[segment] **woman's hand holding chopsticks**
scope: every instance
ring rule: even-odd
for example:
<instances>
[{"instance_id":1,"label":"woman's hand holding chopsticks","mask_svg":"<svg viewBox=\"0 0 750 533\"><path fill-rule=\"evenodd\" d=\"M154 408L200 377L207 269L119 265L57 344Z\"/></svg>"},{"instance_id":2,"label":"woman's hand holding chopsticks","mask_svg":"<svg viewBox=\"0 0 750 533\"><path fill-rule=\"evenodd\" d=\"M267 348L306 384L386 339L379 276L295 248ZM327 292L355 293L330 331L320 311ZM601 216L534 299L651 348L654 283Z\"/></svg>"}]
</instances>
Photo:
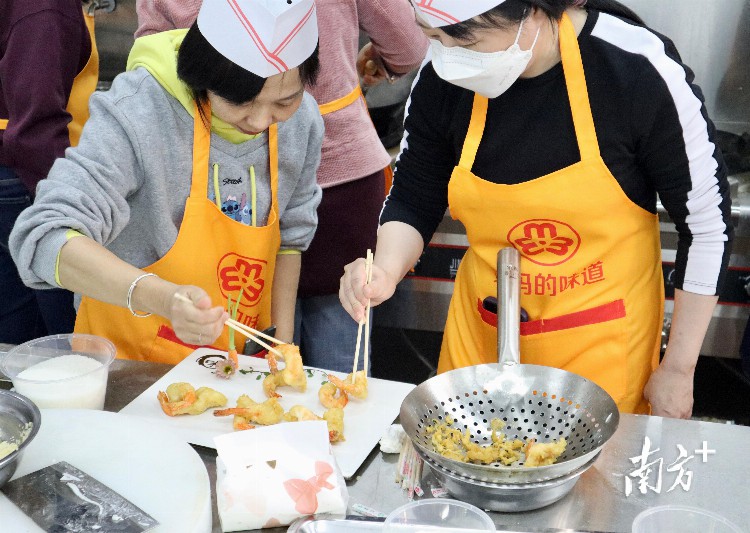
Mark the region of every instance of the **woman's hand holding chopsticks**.
<instances>
[{"instance_id":1,"label":"woman's hand holding chopsticks","mask_svg":"<svg viewBox=\"0 0 750 533\"><path fill-rule=\"evenodd\" d=\"M371 307L376 306L391 297L395 291L398 280L394 279L385 271L373 262L372 269L372 278L370 283L366 284L366 258L360 258L345 267L345 272L341 279L340 285L339 296L342 305L355 321L360 322L365 319L365 309L369 299Z\"/></svg>"},{"instance_id":2,"label":"woman's hand holding chopsticks","mask_svg":"<svg viewBox=\"0 0 750 533\"><path fill-rule=\"evenodd\" d=\"M224 322L230 317L223 307L212 307L211 299L203 289L195 286L179 286L165 306L168 310L167 317L170 321L177 337L185 343L202 346L211 344L217 340L221 334L224 326Z\"/></svg>"}]
</instances>

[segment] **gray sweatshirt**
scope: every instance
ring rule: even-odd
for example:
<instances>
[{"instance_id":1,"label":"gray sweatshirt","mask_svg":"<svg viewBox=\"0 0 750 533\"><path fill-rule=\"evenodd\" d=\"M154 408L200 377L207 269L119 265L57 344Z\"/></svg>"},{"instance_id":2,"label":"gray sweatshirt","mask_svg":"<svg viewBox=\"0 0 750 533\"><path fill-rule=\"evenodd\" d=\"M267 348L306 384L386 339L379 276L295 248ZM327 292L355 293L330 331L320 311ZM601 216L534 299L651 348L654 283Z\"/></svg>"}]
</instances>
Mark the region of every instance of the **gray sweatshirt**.
<instances>
[{"instance_id":1,"label":"gray sweatshirt","mask_svg":"<svg viewBox=\"0 0 750 533\"><path fill-rule=\"evenodd\" d=\"M74 229L103 245L123 260L137 267L148 266L164 256L176 241L190 189L192 168L193 118L179 102L143 67L116 76L110 91L94 93L90 101L90 116L78 146L67 150L65 158L56 160L47 179L39 183L34 204L19 215L8 244L23 281L30 287L40 289L55 287L55 266L59 251L65 242L67 229ZM282 249L305 250L311 241L317 225L316 209L322 197L316 180L324 129L316 101L306 92L301 105L291 119L279 125L279 166L278 195ZM208 197L213 198L213 165L218 162L221 201L233 196L239 204L244 192L248 203L250 196L249 168L254 165L257 191L256 215L258 225L265 225L270 207L269 159L267 134L235 145L212 132L211 139Z\"/></svg>"}]
</instances>

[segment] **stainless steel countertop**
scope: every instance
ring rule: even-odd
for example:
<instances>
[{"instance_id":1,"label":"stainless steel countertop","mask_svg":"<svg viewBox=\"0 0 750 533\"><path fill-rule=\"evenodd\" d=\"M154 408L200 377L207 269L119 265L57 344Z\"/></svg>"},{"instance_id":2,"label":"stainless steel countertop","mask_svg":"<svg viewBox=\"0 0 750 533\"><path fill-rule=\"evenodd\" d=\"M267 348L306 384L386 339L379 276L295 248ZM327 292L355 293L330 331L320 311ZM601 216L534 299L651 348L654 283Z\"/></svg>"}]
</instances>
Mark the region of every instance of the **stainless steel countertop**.
<instances>
[{"instance_id":1,"label":"stainless steel countertop","mask_svg":"<svg viewBox=\"0 0 750 533\"><path fill-rule=\"evenodd\" d=\"M747 486L750 475L750 427L632 415L622 415L620 426L593 467L583 474L573 490L559 502L540 510L517 513L490 513L498 530L539 531L549 528L625 533L629 533L634 516L649 507L666 504L696 506L716 512L750 531L750 491ZM397 455L386 455L375 449L355 477L348 483L351 505L359 503L381 512L386 513L407 502L407 496L394 484L394 472ZM105 409L117 412L170 369L168 365L116 360L111 366ZM645 495L638 492L637 480L633 478L633 491L627 498L625 494L625 477L639 467L629 460L641 454L645 435L651 439L651 450L660 450L648 458L648 463L663 458L661 493L648 490ZM695 456L683 465L686 473L692 473L690 490L686 491L679 486L669 491L677 478L677 471L668 471L669 465L679 458L678 445L683 446L689 456ZM211 480L213 505L213 532L220 532L213 490L215 483L215 449L194 447L204 461ZM430 488L439 486L426 467L422 485L430 494ZM716 452L707 456L707 463L694 451L702 449L703 441ZM261 530L270 533L285 532L286 528ZM651 486L657 479L653 476L649 478Z\"/></svg>"}]
</instances>

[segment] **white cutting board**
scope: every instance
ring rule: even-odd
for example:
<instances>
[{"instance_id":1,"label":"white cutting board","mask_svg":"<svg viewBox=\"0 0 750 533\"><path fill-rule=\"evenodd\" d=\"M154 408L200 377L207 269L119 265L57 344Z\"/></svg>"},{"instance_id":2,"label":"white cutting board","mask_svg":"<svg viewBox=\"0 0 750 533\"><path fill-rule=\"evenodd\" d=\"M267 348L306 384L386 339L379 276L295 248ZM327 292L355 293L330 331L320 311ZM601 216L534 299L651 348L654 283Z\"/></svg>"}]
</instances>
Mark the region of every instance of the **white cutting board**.
<instances>
[{"instance_id":1,"label":"white cutting board","mask_svg":"<svg viewBox=\"0 0 750 533\"><path fill-rule=\"evenodd\" d=\"M223 393L228 399L228 407L235 406L238 396L246 394L258 403L267 400L262 388L263 380L269 369L266 359L239 355L239 371L228 380L217 377L213 372L212 363L227 353L202 347L191 354L119 412L150 419L158 425L169 428L172 434L190 443L214 448L214 436L232 432L232 416L222 417L213 417L213 408L199 415L184 415L170 418L162 412L157 397L157 391L165 391L168 385L177 382L188 382L196 388L207 386ZM334 455L345 478L351 478L398 415L402 401L415 385L372 378L368 378L368 398L364 401L351 398L344 410L344 431L345 441L336 443L332 446ZM294 405L304 405L320 416L325 409L318 400L318 392L329 371L305 367L308 377L307 392L301 393L288 387L281 387L276 391L283 396L278 400L287 412ZM346 375L333 372L340 377Z\"/></svg>"},{"instance_id":2,"label":"white cutting board","mask_svg":"<svg viewBox=\"0 0 750 533\"><path fill-rule=\"evenodd\" d=\"M25 450L13 479L61 461L66 461L114 490L158 521L160 525L148 532L171 533L210 533L212 515L209 477L202 460L190 446L157 425L141 419L116 413L92 410L47 409L42 411L40 430ZM35 533L44 531L14 505L4 494L0 493L0 531L11 533Z\"/></svg>"}]
</instances>

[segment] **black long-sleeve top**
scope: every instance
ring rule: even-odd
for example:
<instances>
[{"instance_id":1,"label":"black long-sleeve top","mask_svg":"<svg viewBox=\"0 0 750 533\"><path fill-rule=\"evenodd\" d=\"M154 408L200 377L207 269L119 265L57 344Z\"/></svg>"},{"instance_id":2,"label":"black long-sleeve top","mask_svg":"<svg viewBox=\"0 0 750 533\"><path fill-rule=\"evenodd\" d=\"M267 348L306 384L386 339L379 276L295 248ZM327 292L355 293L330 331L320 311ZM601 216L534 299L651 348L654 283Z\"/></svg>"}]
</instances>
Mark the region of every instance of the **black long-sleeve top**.
<instances>
[{"instance_id":1,"label":"black long-sleeve top","mask_svg":"<svg viewBox=\"0 0 750 533\"><path fill-rule=\"evenodd\" d=\"M693 84L694 74L682 63L672 41L645 27L591 9L578 39L602 158L626 194L634 203L655 214L657 194L679 231L675 287L699 294L716 294L727 266L732 242L731 207L726 168L714 141L715 129L707 115L700 89ZM407 105L404 136L393 183L379 222L402 221L416 228L428 244L447 207L447 190L452 170L458 163L471 116L473 93L438 78L428 57L420 70ZM472 169L474 174L493 183L514 184L529 181L571 165L580 159L561 63L539 76L517 80L507 92L490 101L485 132Z\"/></svg>"}]
</instances>

